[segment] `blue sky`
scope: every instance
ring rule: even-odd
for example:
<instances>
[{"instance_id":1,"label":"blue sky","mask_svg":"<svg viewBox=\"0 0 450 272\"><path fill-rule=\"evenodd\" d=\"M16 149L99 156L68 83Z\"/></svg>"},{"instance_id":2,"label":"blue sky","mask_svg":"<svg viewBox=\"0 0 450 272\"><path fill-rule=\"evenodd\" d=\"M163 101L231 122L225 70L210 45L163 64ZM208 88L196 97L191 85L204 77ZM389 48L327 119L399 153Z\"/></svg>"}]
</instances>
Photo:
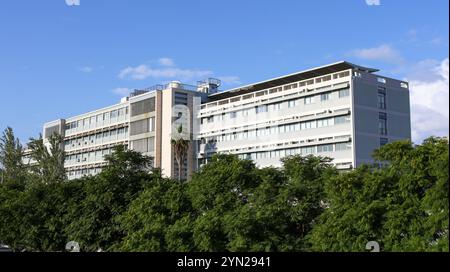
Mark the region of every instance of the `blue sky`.
<instances>
[{"instance_id":1,"label":"blue sky","mask_svg":"<svg viewBox=\"0 0 450 272\"><path fill-rule=\"evenodd\" d=\"M217 77L223 80L225 89L341 60L347 60L358 64L381 69L381 74L411 81L411 94L413 129L413 140L417 142L429 135L448 135L448 19L448 0L419 1L395 0L364 0L264 1L260 0L232 1L171 1L80 0L80 6L68 6L64 0L3 0L0 9L0 129L11 126L22 141L39 134L44 122L71 116L116 103L128 89L142 88L174 80L192 83L207 77Z\"/></svg>"}]
</instances>

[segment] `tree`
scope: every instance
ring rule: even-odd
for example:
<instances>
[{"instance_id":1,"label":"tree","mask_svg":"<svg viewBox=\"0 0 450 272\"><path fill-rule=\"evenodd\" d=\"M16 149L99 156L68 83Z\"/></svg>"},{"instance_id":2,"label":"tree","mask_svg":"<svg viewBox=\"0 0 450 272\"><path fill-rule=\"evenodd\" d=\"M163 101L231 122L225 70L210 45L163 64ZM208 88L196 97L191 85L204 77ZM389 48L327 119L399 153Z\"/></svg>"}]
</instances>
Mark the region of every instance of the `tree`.
<instances>
[{"instance_id":1,"label":"tree","mask_svg":"<svg viewBox=\"0 0 450 272\"><path fill-rule=\"evenodd\" d=\"M171 143L174 150L175 158L177 162L178 168L178 180L181 181L182 177L182 173L183 167L188 149L189 149L190 141L184 138L183 137L183 129L181 125L180 125L177 130L178 136L175 138L171 139Z\"/></svg>"},{"instance_id":2,"label":"tree","mask_svg":"<svg viewBox=\"0 0 450 272\"><path fill-rule=\"evenodd\" d=\"M330 165L331 159L311 156L303 157L298 155L286 157L282 161L283 165L282 169L269 168L257 169L254 173L254 179L259 181L248 193L246 205L239 206L233 211L225 215L224 224L228 239L227 250L232 251L266 251L270 252L289 251L303 251L309 249L306 237L312 228L314 221L325 209L323 202L325 196L323 187L326 180L336 174L336 169Z\"/></svg>"},{"instance_id":3,"label":"tree","mask_svg":"<svg viewBox=\"0 0 450 272\"><path fill-rule=\"evenodd\" d=\"M201 251L226 251L230 248L234 248L230 243L230 236L231 226L227 226L229 219L234 217L239 209L247 204L249 197L253 190L261 181L256 173L257 169L253 162L249 160L240 160L234 155L219 154L214 156L208 164L202 167L201 171L194 174L189 182L188 193L194 209L193 236L196 250Z\"/></svg>"},{"instance_id":4,"label":"tree","mask_svg":"<svg viewBox=\"0 0 450 272\"><path fill-rule=\"evenodd\" d=\"M314 251L365 251L365 244L370 241L377 241L383 251L448 251L448 152L448 140L441 138L429 138L420 145L414 147L410 141L400 141L391 143L374 152L374 158L379 162L373 165L363 165L352 171L330 178L326 185L326 193L330 207L320 217L309 237Z\"/></svg>"},{"instance_id":5,"label":"tree","mask_svg":"<svg viewBox=\"0 0 450 272\"><path fill-rule=\"evenodd\" d=\"M68 239L79 242L83 251L95 251L100 248L104 250L112 250L116 244L120 242L124 235L121 227L116 218L126 211L131 202L136 199L147 183L154 179L155 176L160 176L161 172L156 169L150 173L151 158L144 156L137 152L130 150L126 150L124 146L116 146L111 155L104 157L108 164L101 173L93 177L86 177L83 179L84 185L84 195L70 212L74 216L66 229Z\"/></svg>"},{"instance_id":6,"label":"tree","mask_svg":"<svg viewBox=\"0 0 450 272\"><path fill-rule=\"evenodd\" d=\"M24 173L24 166L22 162L23 154L23 148L18 138L15 138L12 128L8 127L3 133L2 137L0 137L0 183L8 181L13 181L17 182L23 177Z\"/></svg>"},{"instance_id":7,"label":"tree","mask_svg":"<svg viewBox=\"0 0 450 272\"><path fill-rule=\"evenodd\" d=\"M118 219L125 232L126 236L116 249L122 251L136 251L165 252L169 251L176 252L184 252L193 250L192 228L192 222L190 214L191 206L188 198L186 192L187 183L183 183L170 179L155 177L151 182L147 184L145 190L129 206L128 210L122 215Z\"/></svg>"},{"instance_id":8,"label":"tree","mask_svg":"<svg viewBox=\"0 0 450 272\"><path fill-rule=\"evenodd\" d=\"M64 165L65 157L65 153L62 148L63 137L60 135L55 133L48 138L48 144L45 143L41 134L38 139L30 138L29 148L31 149L31 158L34 162L30 165L30 169L34 176L42 182L46 183L61 182L66 179L66 175Z\"/></svg>"}]
</instances>

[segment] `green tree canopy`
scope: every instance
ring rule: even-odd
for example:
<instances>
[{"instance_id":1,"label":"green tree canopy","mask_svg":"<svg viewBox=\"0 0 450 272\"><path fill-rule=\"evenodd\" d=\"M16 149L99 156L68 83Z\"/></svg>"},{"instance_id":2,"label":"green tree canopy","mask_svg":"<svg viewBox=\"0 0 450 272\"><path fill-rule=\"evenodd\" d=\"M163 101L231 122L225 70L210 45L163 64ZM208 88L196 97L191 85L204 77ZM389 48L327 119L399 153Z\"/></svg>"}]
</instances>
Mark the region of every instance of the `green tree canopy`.
<instances>
[{"instance_id":1,"label":"green tree canopy","mask_svg":"<svg viewBox=\"0 0 450 272\"><path fill-rule=\"evenodd\" d=\"M124 146L119 146L114 148L113 153L105 158L108 164L101 173L94 177L88 177L84 179L84 197L73 208L74 210L70 212L74 217L67 227L67 234L70 239L78 242L83 250L88 251L95 251L99 249L108 250L118 241L122 238L123 234L120 225L116 222L116 217L122 214L127 208L130 202L136 199L147 183L151 182L154 176L160 176L160 170L155 170L150 174L148 170L152 159L134 151L126 150Z\"/></svg>"},{"instance_id":2,"label":"green tree canopy","mask_svg":"<svg viewBox=\"0 0 450 272\"><path fill-rule=\"evenodd\" d=\"M10 182L17 185L23 180L25 172L24 170L24 166L22 161L23 157L23 148L18 138L15 137L12 128L8 127L3 133L0 139L0 183L5 182L5 183Z\"/></svg>"},{"instance_id":3,"label":"green tree canopy","mask_svg":"<svg viewBox=\"0 0 450 272\"><path fill-rule=\"evenodd\" d=\"M320 217L310 236L312 249L318 251L365 251L365 244L370 241L377 241L383 251L448 251L448 140L444 138L428 138L422 145L414 146L410 141L399 141L384 146L374 153L374 158L380 162L379 164L361 166L355 170L332 177L326 184L326 192L330 206Z\"/></svg>"}]
</instances>

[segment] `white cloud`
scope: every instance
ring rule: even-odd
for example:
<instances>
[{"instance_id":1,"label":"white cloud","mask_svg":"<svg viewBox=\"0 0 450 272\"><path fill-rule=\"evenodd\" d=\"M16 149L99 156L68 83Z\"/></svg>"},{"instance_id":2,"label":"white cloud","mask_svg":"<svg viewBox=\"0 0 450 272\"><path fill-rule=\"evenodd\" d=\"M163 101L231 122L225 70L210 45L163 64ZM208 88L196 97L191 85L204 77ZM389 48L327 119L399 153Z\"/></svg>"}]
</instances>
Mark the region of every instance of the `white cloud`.
<instances>
[{"instance_id":1,"label":"white cloud","mask_svg":"<svg viewBox=\"0 0 450 272\"><path fill-rule=\"evenodd\" d=\"M79 71L86 73L89 73L93 71L93 68L88 66L83 67L79 68Z\"/></svg>"},{"instance_id":2,"label":"white cloud","mask_svg":"<svg viewBox=\"0 0 450 272\"><path fill-rule=\"evenodd\" d=\"M110 91L118 95L124 96L128 96L130 94L131 90L132 89L126 88L117 88Z\"/></svg>"},{"instance_id":3,"label":"white cloud","mask_svg":"<svg viewBox=\"0 0 450 272\"><path fill-rule=\"evenodd\" d=\"M158 78L176 78L182 80L189 80L207 77L213 74L211 71L204 70L200 70L182 69L173 67L157 68L152 68L145 64L134 67L128 67L122 70L119 74L119 78L123 79L128 77L135 80L143 80L149 77Z\"/></svg>"},{"instance_id":4,"label":"white cloud","mask_svg":"<svg viewBox=\"0 0 450 272\"><path fill-rule=\"evenodd\" d=\"M384 62L398 64L403 62L403 59L398 51L397 51L390 46L386 44L383 44L377 47L361 49L357 49L350 52L349 55L362 59L371 60L382 61Z\"/></svg>"},{"instance_id":5,"label":"white cloud","mask_svg":"<svg viewBox=\"0 0 450 272\"><path fill-rule=\"evenodd\" d=\"M414 142L419 143L425 138L429 136L449 136L449 131L449 59L447 58L431 67L430 63L437 63L431 60L422 61L415 66L422 67L422 71L416 67L413 74L405 79L409 81L411 94L411 108L412 130L412 137Z\"/></svg>"},{"instance_id":6,"label":"white cloud","mask_svg":"<svg viewBox=\"0 0 450 272\"><path fill-rule=\"evenodd\" d=\"M365 0L366 4L370 6L374 5L379 6L381 4L380 1L381 0Z\"/></svg>"},{"instance_id":7,"label":"white cloud","mask_svg":"<svg viewBox=\"0 0 450 272\"><path fill-rule=\"evenodd\" d=\"M163 66L167 66L170 67L175 66L174 60L170 58L160 58L158 61L159 64Z\"/></svg>"},{"instance_id":8,"label":"white cloud","mask_svg":"<svg viewBox=\"0 0 450 272\"><path fill-rule=\"evenodd\" d=\"M242 84L239 77L237 76L220 76L222 77L218 77L224 84L233 85L237 85Z\"/></svg>"}]
</instances>

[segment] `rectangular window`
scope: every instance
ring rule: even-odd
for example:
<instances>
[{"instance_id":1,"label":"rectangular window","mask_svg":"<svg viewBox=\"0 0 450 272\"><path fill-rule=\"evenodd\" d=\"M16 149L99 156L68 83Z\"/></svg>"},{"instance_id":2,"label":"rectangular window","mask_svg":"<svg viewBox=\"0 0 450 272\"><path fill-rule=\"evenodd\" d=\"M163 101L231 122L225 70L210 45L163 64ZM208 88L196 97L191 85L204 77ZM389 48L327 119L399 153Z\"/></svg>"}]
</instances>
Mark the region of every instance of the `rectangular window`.
<instances>
[{"instance_id":1,"label":"rectangular window","mask_svg":"<svg viewBox=\"0 0 450 272\"><path fill-rule=\"evenodd\" d=\"M330 93L324 93L320 95L321 101L326 101L330 99Z\"/></svg>"},{"instance_id":2,"label":"rectangular window","mask_svg":"<svg viewBox=\"0 0 450 272\"><path fill-rule=\"evenodd\" d=\"M130 136L138 135L141 134L145 133L150 132L150 127L151 125L150 118L146 118L148 119L145 119L133 122L130 123Z\"/></svg>"},{"instance_id":3,"label":"rectangular window","mask_svg":"<svg viewBox=\"0 0 450 272\"><path fill-rule=\"evenodd\" d=\"M235 112L230 112L230 118L233 119L237 117L237 113Z\"/></svg>"},{"instance_id":4,"label":"rectangular window","mask_svg":"<svg viewBox=\"0 0 450 272\"><path fill-rule=\"evenodd\" d=\"M328 144L326 145L321 145L317 146L317 152L319 153L328 152L332 152L333 150L333 144Z\"/></svg>"},{"instance_id":5,"label":"rectangular window","mask_svg":"<svg viewBox=\"0 0 450 272\"><path fill-rule=\"evenodd\" d=\"M385 113L380 112L379 115L379 133L382 135L387 135L387 114Z\"/></svg>"},{"instance_id":6,"label":"rectangular window","mask_svg":"<svg viewBox=\"0 0 450 272\"><path fill-rule=\"evenodd\" d=\"M137 152L145 153L146 152L150 152L154 151L154 137L150 137L152 138L148 138L137 140L132 142L133 146L133 150Z\"/></svg>"},{"instance_id":7,"label":"rectangular window","mask_svg":"<svg viewBox=\"0 0 450 272\"><path fill-rule=\"evenodd\" d=\"M131 115L132 117L143 114L155 111L155 98L154 97L134 103L131 104Z\"/></svg>"},{"instance_id":8,"label":"rectangular window","mask_svg":"<svg viewBox=\"0 0 450 272\"><path fill-rule=\"evenodd\" d=\"M386 88L382 87L378 87L378 108L381 109L386 109Z\"/></svg>"},{"instance_id":9,"label":"rectangular window","mask_svg":"<svg viewBox=\"0 0 450 272\"><path fill-rule=\"evenodd\" d=\"M311 97L305 97L304 99L304 103L305 105L313 103L313 98Z\"/></svg>"},{"instance_id":10,"label":"rectangular window","mask_svg":"<svg viewBox=\"0 0 450 272\"><path fill-rule=\"evenodd\" d=\"M302 155L313 154L316 152L316 148L313 146L311 147L302 147L301 149L301 153Z\"/></svg>"},{"instance_id":11,"label":"rectangular window","mask_svg":"<svg viewBox=\"0 0 450 272\"><path fill-rule=\"evenodd\" d=\"M113 110L112 112L111 110L111 120L113 118L117 118L118 116L118 111L117 110Z\"/></svg>"},{"instance_id":12,"label":"rectangular window","mask_svg":"<svg viewBox=\"0 0 450 272\"><path fill-rule=\"evenodd\" d=\"M297 100L289 100L288 102L288 106L289 108L296 107L298 104Z\"/></svg>"},{"instance_id":13,"label":"rectangular window","mask_svg":"<svg viewBox=\"0 0 450 272\"><path fill-rule=\"evenodd\" d=\"M348 115L344 116L339 116L334 118L334 123L335 125L340 124L349 123L350 121L350 116Z\"/></svg>"},{"instance_id":14,"label":"rectangular window","mask_svg":"<svg viewBox=\"0 0 450 272\"><path fill-rule=\"evenodd\" d=\"M268 111L267 106L268 105L262 105L255 107L256 111L256 113L264 113Z\"/></svg>"},{"instance_id":15,"label":"rectangular window","mask_svg":"<svg viewBox=\"0 0 450 272\"><path fill-rule=\"evenodd\" d=\"M155 121L155 117L151 117L153 118L150 118L149 129L150 132L154 132L156 130Z\"/></svg>"},{"instance_id":16,"label":"rectangular window","mask_svg":"<svg viewBox=\"0 0 450 272\"><path fill-rule=\"evenodd\" d=\"M321 127L325 127L333 125L333 120L334 122L333 118L326 118L328 119L323 119L317 120L317 127L319 128Z\"/></svg>"},{"instance_id":17,"label":"rectangular window","mask_svg":"<svg viewBox=\"0 0 450 272\"><path fill-rule=\"evenodd\" d=\"M335 151L341 151L350 150L351 148L351 144L349 143L339 143L335 144Z\"/></svg>"},{"instance_id":18,"label":"rectangular window","mask_svg":"<svg viewBox=\"0 0 450 272\"><path fill-rule=\"evenodd\" d=\"M179 92L175 92L175 100L174 98L175 105L188 105L188 94L186 93Z\"/></svg>"},{"instance_id":19,"label":"rectangular window","mask_svg":"<svg viewBox=\"0 0 450 272\"><path fill-rule=\"evenodd\" d=\"M380 147L381 147L387 144L388 143L388 139L386 138L380 138Z\"/></svg>"},{"instance_id":20,"label":"rectangular window","mask_svg":"<svg viewBox=\"0 0 450 272\"><path fill-rule=\"evenodd\" d=\"M344 90L339 90L339 98L348 97L349 95L349 89L342 89Z\"/></svg>"}]
</instances>

